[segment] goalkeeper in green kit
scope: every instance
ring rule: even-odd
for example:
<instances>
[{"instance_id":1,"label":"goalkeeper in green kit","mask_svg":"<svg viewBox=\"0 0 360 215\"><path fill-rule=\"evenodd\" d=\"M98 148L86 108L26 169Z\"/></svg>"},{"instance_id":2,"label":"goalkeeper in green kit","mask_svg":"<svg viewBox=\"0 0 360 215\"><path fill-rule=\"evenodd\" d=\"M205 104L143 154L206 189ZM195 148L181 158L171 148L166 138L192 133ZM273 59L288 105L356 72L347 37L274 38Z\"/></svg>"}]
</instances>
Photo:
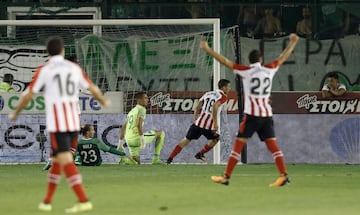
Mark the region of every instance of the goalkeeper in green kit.
<instances>
[{"instance_id":1,"label":"goalkeeper in green kit","mask_svg":"<svg viewBox=\"0 0 360 215\"><path fill-rule=\"evenodd\" d=\"M78 142L76 151L74 161L76 165L91 166L99 166L102 164L102 160L100 152L100 150L114 154L122 156L126 156L126 154L122 151L120 151L115 148L109 146L104 143L100 140L96 138L94 138L95 131L93 125L87 124L85 126L81 128L81 131L80 131L83 136Z\"/></svg>"},{"instance_id":2,"label":"goalkeeper in green kit","mask_svg":"<svg viewBox=\"0 0 360 215\"><path fill-rule=\"evenodd\" d=\"M126 120L122 125L120 132L120 138L119 142L118 149L123 151L124 137L130 153L130 154L137 164L140 164L140 150L144 150L146 145L155 142L154 153L152 161L152 164L164 164L159 158L164 142L165 132L160 130L151 130L144 132L143 130L143 126L146 116L146 107L148 104L148 95L144 92L140 92L135 94L135 98L137 103L135 107L128 113ZM132 164L134 163L121 156L120 164Z\"/></svg>"}]
</instances>

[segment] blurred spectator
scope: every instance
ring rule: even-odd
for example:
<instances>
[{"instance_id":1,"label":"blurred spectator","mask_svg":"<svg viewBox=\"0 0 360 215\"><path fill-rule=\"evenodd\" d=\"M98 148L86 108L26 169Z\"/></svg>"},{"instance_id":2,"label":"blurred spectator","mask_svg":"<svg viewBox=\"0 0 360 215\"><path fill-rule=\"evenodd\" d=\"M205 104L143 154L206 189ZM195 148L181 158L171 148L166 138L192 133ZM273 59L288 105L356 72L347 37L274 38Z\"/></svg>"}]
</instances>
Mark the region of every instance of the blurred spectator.
<instances>
[{"instance_id":1,"label":"blurred spectator","mask_svg":"<svg viewBox=\"0 0 360 215\"><path fill-rule=\"evenodd\" d=\"M349 27L349 23L350 17L349 13L343 11L339 8L338 8L336 4L326 4L328 5L323 5L321 6L322 18L322 22L320 28L321 29L319 33L319 39L329 39L340 38L344 36L347 31L348 33Z\"/></svg>"},{"instance_id":2,"label":"blurred spectator","mask_svg":"<svg viewBox=\"0 0 360 215\"><path fill-rule=\"evenodd\" d=\"M282 31L280 20L278 17L274 16L274 12L272 8L273 7L266 7L265 9L265 13L264 17L260 19L254 31L253 35L259 35L265 38L272 38L280 36Z\"/></svg>"},{"instance_id":3,"label":"blurred spectator","mask_svg":"<svg viewBox=\"0 0 360 215\"><path fill-rule=\"evenodd\" d=\"M345 85L340 83L338 74L336 72L332 72L327 75L327 81L323 87L322 90L322 97L325 98L329 98L334 97L341 96L346 92L346 88Z\"/></svg>"},{"instance_id":4,"label":"blurred spectator","mask_svg":"<svg viewBox=\"0 0 360 215\"><path fill-rule=\"evenodd\" d=\"M302 37L311 38L312 36L312 24L311 13L310 8L306 7L303 7L302 10L302 14L303 18L301 21L297 22L296 31L297 34Z\"/></svg>"},{"instance_id":5,"label":"blurred spectator","mask_svg":"<svg viewBox=\"0 0 360 215\"><path fill-rule=\"evenodd\" d=\"M0 92L15 92L15 91L12 87L13 80L14 78L12 74L8 73L6 74L4 74L3 81L0 85Z\"/></svg>"},{"instance_id":6,"label":"blurred spectator","mask_svg":"<svg viewBox=\"0 0 360 215\"><path fill-rule=\"evenodd\" d=\"M193 18L198 18L205 17L205 7L203 7L203 5L196 4L199 3L203 2L205 3L208 1L206 0L188 0L189 3L196 3L194 4L190 4L189 7L188 5L186 9L190 14L192 19Z\"/></svg>"},{"instance_id":7,"label":"blurred spectator","mask_svg":"<svg viewBox=\"0 0 360 215\"><path fill-rule=\"evenodd\" d=\"M111 10L110 18L115 19L125 19L137 17L143 17L143 14L140 12L138 10L137 4L134 4L138 1L134 0L117 0L119 1L114 1L112 5Z\"/></svg>"},{"instance_id":8,"label":"blurred spectator","mask_svg":"<svg viewBox=\"0 0 360 215\"><path fill-rule=\"evenodd\" d=\"M241 31L242 36L250 36L252 32L254 32L256 26L259 19L259 14L258 10L259 10L254 2L254 0L251 0L248 5L241 5L239 11L238 17L237 18L237 22L240 28L240 33ZM252 3L254 4L249 4Z\"/></svg>"}]
</instances>

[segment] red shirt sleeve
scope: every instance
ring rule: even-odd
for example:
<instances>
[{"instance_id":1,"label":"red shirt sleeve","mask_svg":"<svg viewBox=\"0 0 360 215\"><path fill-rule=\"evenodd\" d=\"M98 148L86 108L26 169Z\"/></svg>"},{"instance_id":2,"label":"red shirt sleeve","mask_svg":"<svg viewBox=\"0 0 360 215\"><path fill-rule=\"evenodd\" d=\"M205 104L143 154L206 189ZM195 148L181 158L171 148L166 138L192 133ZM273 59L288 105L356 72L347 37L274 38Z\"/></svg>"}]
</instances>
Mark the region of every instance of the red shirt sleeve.
<instances>
[{"instance_id":1,"label":"red shirt sleeve","mask_svg":"<svg viewBox=\"0 0 360 215\"><path fill-rule=\"evenodd\" d=\"M234 64L233 69L236 70L244 71L249 69L251 68L245 65L239 64Z\"/></svg>"},{"instance_id":2,"label":"red shirt sleeve","mask_svg":"<svg viewBox=\"0 0 360 215\"><path fill-rule=\"evenodd\" d=\"M272 69L277 68L279 66L279 62L276 60L273 61L264 65L264 67L266 67Z\"/></svg>"}]
</instances>

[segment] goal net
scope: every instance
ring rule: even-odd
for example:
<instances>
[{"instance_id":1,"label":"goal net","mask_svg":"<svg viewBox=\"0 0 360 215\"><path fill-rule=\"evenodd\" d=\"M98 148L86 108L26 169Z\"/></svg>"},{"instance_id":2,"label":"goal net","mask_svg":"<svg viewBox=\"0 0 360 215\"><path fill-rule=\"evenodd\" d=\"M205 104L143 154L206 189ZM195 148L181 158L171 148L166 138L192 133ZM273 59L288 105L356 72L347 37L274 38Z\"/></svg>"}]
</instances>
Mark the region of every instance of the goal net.
<instances>
[{"instance_id":1,"label":"goal net","mask_svg":"<svg viewBox=\"0 0 360 215\"><path fill-rule=\"evenodd\" d=\"M206 40L215 49L230 58L235 56L234 40L235 28L219 29L219 19L187 19L185 20L74 20L0 21L0 78L9 73L14 76L15 93L2 94L0 101L1 107L0 162L40 162L48 157L50 145L45 129L44 103L41 95L36 96L20 118L15 122L8 122L7 115L16 105L20 94L30 82L36 68L47 60L47 54L45 50L45 42L49 36L58 35L64 38L66 46L65 57L75 56L88 75L112 101L113 107L109 110L102 109L90 95L82 94L80 98L81 116L81 124L94 124L96 129L96 137L109 145L116 147L119 137L119 129L127 114L135 104L134 94L139 91L146 91L150 98L144 129L164 130L166 135L163 149L160 156L164 161L175 146L185 135L193 120L193 110L197 101L204 92L217 88L216 82L221 78L230 79L234 90L233 75L207 55L200 48L200 40ZM221 147L206 154L212 163L225 162L232 144L232 140L238 124L238 120L227 120L232 116L221 114ZM174 160L175 163L198 163L194 155L208 141L203 137L187 146ZM153 156L154 147L152 143L141 154L141 160L147 163ZM104 153L104 162L117 162L119 157ZM234 112L236 100L228 109Z\"/></svg>"}]
</instances>

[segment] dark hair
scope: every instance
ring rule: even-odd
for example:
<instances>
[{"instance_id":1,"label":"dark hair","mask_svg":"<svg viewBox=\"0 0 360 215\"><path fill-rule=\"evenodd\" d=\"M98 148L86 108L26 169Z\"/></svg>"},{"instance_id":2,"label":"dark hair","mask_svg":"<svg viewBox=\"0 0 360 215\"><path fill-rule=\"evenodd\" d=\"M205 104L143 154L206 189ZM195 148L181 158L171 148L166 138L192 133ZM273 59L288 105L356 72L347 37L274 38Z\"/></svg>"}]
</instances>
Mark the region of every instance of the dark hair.
<instances>
[{"instance_id":1,"label":"dark hair","mask_svg":"<svg viewBox=\"0 0 360 215\"><path fill-rule=\"evenodd\" d=\"M337 73L338 72L332 72L328 74L327 77L329 78L333 78L337 80L339 79L339 77Z\"/></svg>"},{"instance_id":2,"label":"dark hair","mask_svg":"<svg viewBox=\"0 0 360 215\"><path fill-rule=\"evenodd\" d=\"M230 81L226 79L220 79L218 83L218 88L220 89L224 87L230 83Z\"/></svg>"},{"instance_id":3,"label":"dark hair","mask_svg":"<svg viewBox=\"0 0 360 215\"><path fill-rule=\"evenodd\" d=\"M6 74L4 74L3 81L4 82L9 83L11 85L13 83L13 79L14 79L13 75L9 73Z\"/></svg>"},{"instance_id":4,"label":"dark hair","mask_svg":"<svg viewBox=\"0 0 360 215\"><path fill-rule=\"evenodd\" d=\"M142 91L141 92L137 92L134 97L135 97L136 100L141 99L145 94L146 96L146 92Z\"/></svg>"},{"instance_id":5,"label":"dark hair","mask_svg":"<svg viewBox=\"0 0 360 215\"><path fill-rule=\"evenodd\" d=\"M91 126L94 126L90 124L84 124L86 125L82 126L81 125L80 134L84 135L89 131L90 131Z\"/></svg>"},{"instance_id":6,"label":"dark hair","mask_svg":"<svg viewBox=\"0 0 360 215\"><path fill-rule=\"evenodd\" d=\"M261 57L262 57L262 55L260 51L258 50L252 50L249 54L248 58L250 63L252 64L255 63L259 62Z\"/></svg>"},{"instance_id":7,"label":"dark hair","mask_svg":"<svg viewBox=\"0 0 360 215\"><path fill-rule=\"evenodd\" d=\"M51 56L58 55L60 54L64 47L64 43L63 39L59 36L53 36L48 39L46 47L47 49L47 51Z\"/></svg>"}]
</instances>

